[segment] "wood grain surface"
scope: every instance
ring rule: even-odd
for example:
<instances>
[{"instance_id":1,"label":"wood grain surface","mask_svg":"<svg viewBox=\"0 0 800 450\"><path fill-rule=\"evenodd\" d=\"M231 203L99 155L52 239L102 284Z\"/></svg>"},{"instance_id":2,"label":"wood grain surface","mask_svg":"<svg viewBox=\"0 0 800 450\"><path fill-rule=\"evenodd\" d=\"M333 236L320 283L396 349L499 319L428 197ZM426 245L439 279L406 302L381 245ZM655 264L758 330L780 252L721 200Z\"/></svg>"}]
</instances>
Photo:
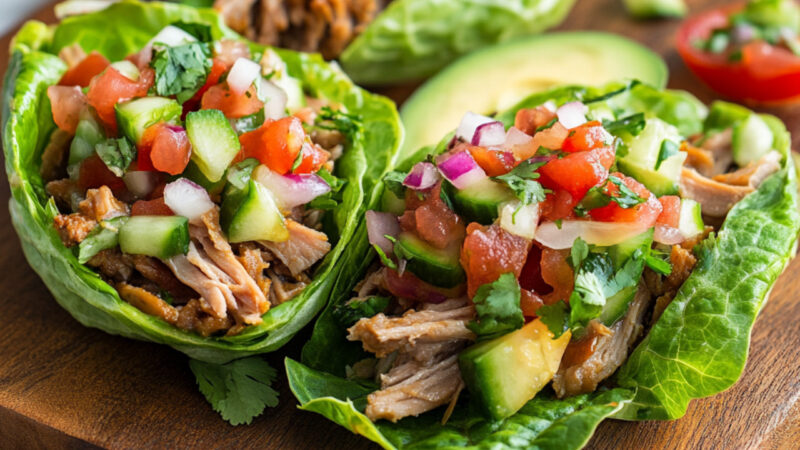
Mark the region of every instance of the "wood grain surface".
<instances>
[{"instance_id":1,"label":"wood grain surface","mask_svg":"<svg viewBox=\"0 0 800 450\"><path fill-rule=\"evenodd\" d=\"M283 377L279 382L281 405L267 411L250 426L232 427L220 419L197 390L185 356L166 347L124 339L81 326L60 308L25 260L5 207L0 209L0 347L0 448L85 448L95 446L121 448L349 448L371 448L371 444L315 414L299 411ZM800 301L800 261L795 260L778 282L754 329L747 369L737 385L716 397L692 402L684 419L670 422L603 422L588 447L599 449L624 448L796 448L800 447ZM670 67L670 87L687 89L707 101L716 97L687 72L674 49L674 37L679 21L632 22L624 13L620 0L581 0L560 29L591 29L611 31L634 38L663 55ZM800 141L800 108L768 109L784 119L794 134L795 149ZM281 369L284 355L296 356L309 331L305 330L281 352L268 356L270 362ZM692 13L728 2L689 2ZM4 73L10 35L0 41L0 62ZM383 91L400 101L411 91L405 87ZM35 15L39 20L53 21L52 9L48 7ZM0 182L0 199L9 198L8 184Z\"/></svg>"}]
</instances>

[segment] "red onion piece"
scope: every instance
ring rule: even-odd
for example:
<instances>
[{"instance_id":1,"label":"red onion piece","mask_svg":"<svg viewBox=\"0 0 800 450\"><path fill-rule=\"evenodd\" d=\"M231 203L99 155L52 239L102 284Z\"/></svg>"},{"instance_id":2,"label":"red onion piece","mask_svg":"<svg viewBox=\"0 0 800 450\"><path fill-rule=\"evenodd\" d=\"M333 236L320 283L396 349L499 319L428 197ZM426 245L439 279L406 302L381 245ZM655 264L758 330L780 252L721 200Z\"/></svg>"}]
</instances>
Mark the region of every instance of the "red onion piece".
<instances>
[{"instance_id":1,"label":"red onion piece","mask_svg":"<svg viewBox=\"0 0 800 450\"><path fill-rule=\"evenodd\" d=\"M563 104L556 112L559 121L565 128L570 129L581 125L586 122L585 114L588 112L588 108L583 103L576 101Z\"/></svg>"},{"instance_id":2,"label":"red onion piece","mask_svg":"<svg viewBox=\"0 0 800 450\"><path fill-rule=\"evenodd\" d=\"M431 162L418 162L412 169L403 182L404 185L412 189L419 190L426 190L432 187L439 181L440 177L436 168Z\"/></svg>"},{"instance_id":3,"label":"red onion piece","mask_svg":"<svg viewBox=\"0 0 800 450\"><path fill-rule=\"evenodd\" d=\"M505 140L505 129L502 123L498 121L493 121L479 125L471 139L471 144L485 147L502 145Z\"/></svg>"},{"instance_id":4,"label":"red onion piece","mask_svg":"<svg viewBox=\"0 0 800 450\"><path fill-rule=\"evenodd\" d=\"M495 119L470 112L467 112L463 117L456 131L455 137L463 140L467 142L471 142L479 126L488 123L495 122Z\"/></svg>"},{"instance_id":5,"label":"red onion piece","mask_svg":"<svg viewBox=\"0 0 800 450\"><path fill-rule=\"evenodd\" d=\"M395 215L389 213L373 211L367 211L365 215L369 241L373 245L377 245L385 254L390 255L393 253L393 243L384 236L397 237L401 231L398 219Z\"/></svg>"},{"instance_id":6,"label":"red onion piece","mask_svg":"<svg viewBox=\"0 0 800 450\"><path fill-rule=\"evenodd\" d=\"M443 176L449 180L456 188L463 189L487 177L483 169L479 166L468 152L463 151L454 154L439 162L438 167Z\"/></svg>"},{"instance_id":7,"label":"red onion piece","mask_svg":"<svg viewBox=\"0 0 800 450\"><path fill-rule=\"evenodd\" d=\"M128 190L138 198L145 198L152 192L162 179L163 177L161 173L153 171L131 171L123 174L123 180Z\"/></svg>"},{"instance_id":8,"label":"red onion piece","mask_svg":"<svg viewBox=\"0 0 800 450\"><path fill-rule=\"evenodd\" d=\"M645 227L637 223L602 222L583 220L563 220L560 227L555 222L545 222L539 225L536 231L535 240L549 248L558 250L571 248L576 238L580 237L589 244L608 246L618 244L646 231L650 227Z\"/></svg>"},{"instance_id":9,"label":"red onion piece","mask_svg":"<svg viewBox=\"0 0 800 450\"><path fill-rule=\"evenodd\" d=\"M164 189L164 203L177 215L187 217L190 221L194 221L198 219L206 212L215 206L210 199L207 191L202 187L188 179L184 178L180 178L167 184Z\"/></svg>"},{"instance_id":10,"label":"red onion piece","mask_svg":"<svg viewBox=\"0 0 800 450\"><path fill-rule=\"evenodd\" d=\"M265 104L264 106L265 118L276 120L286 116L286 109L288 101L288 97L285 91L275 84L267 80L262 77L259 81L259 88L258 92L259 98Z\"/></svg>"},{"instance_id":11,"label":"red onion piece","mask_svg":"<svg viewBox=\"0 0 800 450\"><path fill-rule=\"evenodd\" d=\"M260 165L253 172L252 177L266 187L273 195L278 206L282 210L287 211L296 206L302 205L306 204L315 198L330 191L330 187L326 181L316 174L295 174L281 175L272 171L266 166Z\"/></svg>"},{"instance_id":12,"label":"red onion piece","mask_svg":"<svg viewBox=\"0 0 800 450\"><path fill-rule=\"evenodd\" d=\"M667 245L674 245L682 243L686 238L680 231L679 229L661 224L656 224L653 238L656 242Z\"/></svg>"},{"instance_id":13,"label":"red onion piece","mask_svg":"<svg viewBox=\"0 0 800 450\"><path fill-rule=\"evenodd\" d=\"M226 79L229 87L232 92L238 95L243 95L260 75L261 71L260 65L249 59L240 57L234 63Z\"/></svg>"}]
</instances>

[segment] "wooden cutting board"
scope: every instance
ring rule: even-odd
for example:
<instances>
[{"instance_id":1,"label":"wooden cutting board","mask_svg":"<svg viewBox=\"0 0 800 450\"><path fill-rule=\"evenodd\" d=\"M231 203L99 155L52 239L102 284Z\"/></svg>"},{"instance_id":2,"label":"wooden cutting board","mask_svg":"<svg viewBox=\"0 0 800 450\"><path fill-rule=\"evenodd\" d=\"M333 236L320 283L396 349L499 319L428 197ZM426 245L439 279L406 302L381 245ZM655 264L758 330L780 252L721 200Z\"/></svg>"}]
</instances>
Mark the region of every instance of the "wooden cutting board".
<instances>
[{"instance_id":1,"label":"wooden cutting board","mask_svg":"<svg viewBox=\"0 0 800 450\"><path fill-rule=\"evenodd\" d=\"M166 347L124 339L81 326L58 306L44 285L26 263L6 209L0 208L0 336L0 448L173 447L342 448L371 448L371 444L315 414L299 411L283 377L279 380L280 406L266 411L249 426L231 427L212 411L196 387L185 356ZM795 260L778 282L755 327L747 369L737 385L716 397L692 402L686 416L679 421L634 423L606 420L588 446L595 448L797 448L800 441L800 307L799 260ZM716 98L686 70L674 49L674 37L679 21L632 22L625 14L620 0L580 1L560 29L591 29L611 31L634 38L663 55L671 71L670 87L690 90L706 101ZM309 330L303 332L281 352L269 356L270 363L281 369L285 354L296 358ZM800 109L796 107L769 110L781 116L795 133L795 145L800 137ZM0 41L0 62L4 73L10 35ZM693 13L725 2L690 2ZM34 15L42 21L53 22L51 6ZM385 92L402 101L410 90L401 88ZM0 182L0 199L9 198L8 185Z\"/></svg>"}]
</instances>

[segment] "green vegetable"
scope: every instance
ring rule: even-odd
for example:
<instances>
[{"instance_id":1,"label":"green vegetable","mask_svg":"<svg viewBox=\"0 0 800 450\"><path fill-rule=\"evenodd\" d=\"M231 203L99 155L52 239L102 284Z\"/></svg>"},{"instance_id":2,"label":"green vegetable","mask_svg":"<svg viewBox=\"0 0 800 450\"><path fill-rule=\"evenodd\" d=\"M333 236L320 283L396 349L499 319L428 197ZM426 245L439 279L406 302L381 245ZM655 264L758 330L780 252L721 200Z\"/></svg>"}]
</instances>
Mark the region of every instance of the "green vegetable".
<instances>
[{"instance_id":1,"label":"green vegetable","mask_svg":"<svg viewBox=\"0 0 800 450\"><path fill-rule=\"evenodd\" d=\"M345 328L348 328L356 323L360 319L366 317L371 317L385 310L389 304L390 300L388 297L376 296L371 296L365 299L352 299L345 304L337 305L333 310L333 314L340 325Z\"/></svg>"},{"instance_id":2,"label":"green vegetable","mask_svg":"<svg viewBox=\"0 0 800 450\"><path fill-rule=\"evenodd\" d=\"M546 163L544 162L532 162L532 160L527 160L519 163L516 167L506 174L498 176L493 179L500 181L510 188L523 205L538 203L544 200L546 192L542 186L535 180L539 178L539 173L535 171Z\"/></svg>"},{"instance_id":3,"label":"green vegetable","mask_svg":"<svg viewBox=\"0 0 800 450\"><path fill-rule=\"evenodd\" d=\"M452 245L444 249L435 248L412 233L404 232L397 237L394 248L394 253L398 258L407 260L407 270L428 283L445 288L455 287L465 281L465 275L459 261L460 245Z\"/></svg>"},{"instance_id":4,"label":"green vegetable","mask_svg":"<svg viewBox=\"0 0 800 450\"><path fill-rule=\"evenodd\" d=\"M120 178L130 165L136 158L136 147L126 137L115 139L108 139L95 145L95 151L110 171Z\"/></svg>"},{"instance_id":5,"label":"green vegetable","mask_svg":"<svg viewBox=\"0 0 800 450\"><path fill-rule=\"evenodd\" d=\"M476 1L394 0L375 19L341 54L340 60L346 72L359 84L383 84L420 79L431 75L461 55L476 49L507 40L516 36L538 33L560 23L566 15L574 2L570 0L545 1L539 0L492 0Z\"/></svg>"},{"instance_id":6,"label":"green vegetable","mask_svg":"<svg viewBox=\"0 0 800 450\"><path fill-rule=\"evenodd\" d=\"M211 66L211 54L208 44L200 42L195 42L157 50L150 64L155 72L155 90L158 95L165 96L175 95L179 103L183 103L191 98L204 84Z\"/></svg>"},{"instance_id":7,"label":"green vegetable","mask_svg":"<svg viewBox=\"0 0 800 450\"><path fill-rule=\"evenodd\" d=\"M619 169L626 174L635 178L658 196L677 194L682 165L687 156L685 152L679 152L679 143L683 140L677 129L664 121L654 117L647 120L646 125L641 133L626 142L628 150L626 154L618 158Z\"/></svg>"},{"instance_id":8,"label":"green vegetable","mask_svg":"<svg viewBox=\"0 0 800 450\"><path fill-rule=\"evenodd\" d=\"M277 206L273 197L269 190L256 180L250 179L246 188L226 196L220 209L220 224L229 241L233 243L261 240L277 242L284 242L289 239L289 233L286 227L285 218Z\"/></svg>"},{"instance_id":9,"label":"green vegetable","mask_svg":"<svg viewBox=\"0 0 800 450\"><path fill-rule=\"evenodd\" d=\"M262 359L257 356L233 361L226 364L213 364L197 360L190 360L189 365L196 379L199 389L217 412L232 425L250 424L253 418L261 414L265 408L277 406L279 393L271 386L275 379L277 374L275 369Z\"/></svg>"},{"instance_id":10,"label":"green vegetable","mask_svg":"<svg viewBox=\"0 0 800 450\"><path fill-rule=\"evenodd\" d=\"M140 144L145 130L149 127L160 122L176 125L181 123L182 108L175 100L162 97L154 97L150 96L119 103L115 107L116 117L121 133L136 144Z\"/></svg>"},{"instance_id":11,"label":"green vegetable","mask_svg":"<svg viewBox=\"0 0 800 450\"><path fill-rule=\"evenodd\" d=\"M684 0L625 0L624 3L627 10L631 15L637 18L672 17L682 17L686 15L687 11L687 7Z\"/></svg>"},{"instance_id":12,"label":"green vegetable","mask_svg":"<svg viewBox=\"0 0 800 450\"><path fill-rule=\"evenodd\" d=\"M263 108L254 114L253 114L232 120L232 125L236 133L240 135L257 129L263 125L265 121L265 113Z\"/></svg>"},{"instance_id":13,"label":"green vegetable","mask_svg":"<svg viewBox=\"0 0 800 450\"><path fill-rule=\"evenodd\" d=\"M733 127L732 142L732 152L734 162L741 167L758 160L772 149L773 139L772 133L766 122L757 114L751 113L746 120L738 123Z\"/></svg>"},{"instance_id":14,"label":"green vegetable","mask_svg":"<svg viewBox=\"0 0 800 450\"><path fill-rule=\"evenodd\" d=\"M643 113L637 113L615 120L603 122L603 127L610 133L614 135L633 136L637 136L644 128L646 124L645 118Z\"/></svg>"},{"instance_id":15,"label":"green vegetable","mask_svg":"<svg viewBox=\"0 0 800 450\"><path fill-rule=\"evenodd\" d=\"M180 216L135 216L130 218L119 228L119 240L120 250L124 253L146 255L155 257L163 260L179 254L186 254L188 250L190 241L189 237L188 218Z\"/></svg>"},{"instance_id":16,"label":"green vegetable","mask_svg":"<svg viewBox=\"0 0 800 450\"><path fill-rule=\"evenodd\" d=\"M211 26L205 24L194 22L177 21L169 24L183 30L190 34L200 42L208 43L213 41Z\"/></svg>"},{"instance_id":17,"label":"green vegetable","mask_svg":"<svg viewBox=\"0 0 800 450\"><path fill-rule=\"evenodd\" d=\"M442 182L442 193L447 196L452 203L452 209L460 216L469 222L476 222L486 225L492 224L498 216L498 208L504 203L514 199L514 193L503 184L488 178L462 189L457 189L446 180ZM538 182L533 181L537 186Z\"/></svg>"},{"instance_id":18,"label":"green vegetable","mask_svg":"<svg viewBox=\"0 0 800 450\"><path fill-rule=\"evenodd\" d=\"M703 232L704 226L701 211L701 205L696 201L689 199L681 199L681 206L679 220L679 231L685 236L696 236Z\"/></svg>"},{"instance_id":19,"label":"green vegetable","mask_svg":"<svg viewBox=\"0 0 800 450\"><path fill-rule=\"evenodd\" d=\"M84 264L100 251L113 248L117 246L119 242L119 229L127 220L128 216L122 216L100 222L87 236L78 246L78 261L82 264Z\"/></svg>"},{"instance_id":20,"label":"green vegetable","mask_svg":"<svg viewBox=\"0 0 800 450\"><path fill-rule=\"evenodd\" d=\"M327 182L331 189L329 192L315 198L308 204L308 208L324 210L332 210L338 207L343 202L342 193L343 193L342 189L345 185L346 181L331 174L326 169L321 169L316 173Z\"/></svg>"},{"instance_id":21,"label":"green vegetable","mask_svg":"<svg viewBox=\"0 0 800 450\"><path fill-rule=\"evenodd\" d=\"M237 135L222 112L218 110L209 109L190 112L186 116L186 131L192 146L191 158L209 181L214 182L220 180L231 162L240 151L240 143Z\"/></svg>"},{"instance_id":22,"label":"green vegetable","mask_svg":"<svg viewBox=\"0 0 800 450\"><path fill-rule=\"evenodd\" d=\"M520 328L524 323L524 319L520 304L520 287L513 273L507 273L500 276L496 281L480 286L473 298L478 319L468 323L468 328L476 334L479 340L495 338Z\"/></svg>"},{"instance_id":23,"label":"green vegetable","mask_svg":"<svg viewBox=\"0 0 800 450\"><path fill-rule=\"evenodd\" d=\"M105 135L99 124L93 118L89 117L80 120L78 124L74 138L70 144L67 171L71 178L77 179L80 163L85 159L95 153L95 146L105 139Z\"/></svg>"},{"instance_id":24,"label":"green vegetable","mask_svg":"<svg viewBox=\"0 0 800 450\"><path fill-rule=\"evenodd\" d=\"M793 0L750 0L744 8L743 15L746 20L756 25L764 27L786 27L797 33L800 29L800 8Z\"/></svg>"},{"instance_id":25,"label":"green vegetable","mask_svg":"<svg viewBox=\"0 0 800 450\"><path fill-rule=\"evenodd\" d=\"M581 217L585 216L588 211L608 205L613 201L622 208L628 209L644 202L645 200L632 190L618 177L613 175L609 175L607 180L603 185L592 187L574 209L577 216ZM614 196L608 194L608 187L609 183L613 184L617 186L617 194Z\"/></svg>"}]
</instances>

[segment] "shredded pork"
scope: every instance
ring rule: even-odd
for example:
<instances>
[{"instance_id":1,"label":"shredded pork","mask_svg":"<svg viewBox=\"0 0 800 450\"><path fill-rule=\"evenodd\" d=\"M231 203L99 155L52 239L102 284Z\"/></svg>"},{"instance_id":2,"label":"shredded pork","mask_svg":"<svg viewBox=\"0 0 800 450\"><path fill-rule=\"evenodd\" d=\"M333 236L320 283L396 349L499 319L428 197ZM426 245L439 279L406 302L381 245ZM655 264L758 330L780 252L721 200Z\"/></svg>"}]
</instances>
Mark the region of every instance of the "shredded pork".
<instances>
[{"instance_id":1,"label":"shredded pork","mask_svg":"<svg viewBox=\"0 0 800 450\"><path fill-rule=\"evenodd\" d=\"M287 220L286 224L289 234L289 240L281 242L258 241L288 267L292 275L296 277L308 269L327 254L330 250L331 246L326 235L292 220Z\"/></svg>"},{"instance_id":2,"label":"shredded pork","mask_svg":"<svg viewBox=\"0 0 800 450\"><path fill-rule=\"evenodd\" d=\"M121 298L143 312L161 318L167 322L174 325L178 319L178 311L173 307L157 296L140 287L130 285L123 281L115 286Z\"/></svg>"}]
</instances>

